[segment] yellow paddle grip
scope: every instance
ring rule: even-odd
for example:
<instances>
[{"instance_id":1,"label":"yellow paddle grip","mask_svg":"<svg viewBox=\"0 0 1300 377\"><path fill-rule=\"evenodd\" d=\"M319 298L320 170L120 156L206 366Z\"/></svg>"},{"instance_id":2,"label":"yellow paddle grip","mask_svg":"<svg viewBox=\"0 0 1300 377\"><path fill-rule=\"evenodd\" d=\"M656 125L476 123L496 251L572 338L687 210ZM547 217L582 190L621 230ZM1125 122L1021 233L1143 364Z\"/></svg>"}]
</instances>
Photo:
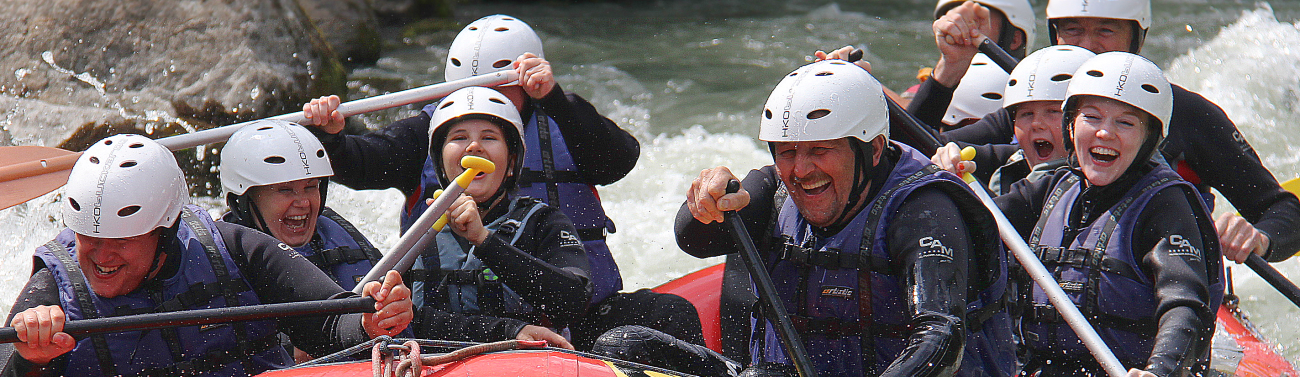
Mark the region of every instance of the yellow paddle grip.
<instances>
[{"instance_id":1,"label":"yellow paddle grip","mask_svg":"<svg viewBox=\"0 0 1300 377\"><path fill-rule=\"evenodd\" d=\"M961 157L963 161L969 161L973 159L977 154L976 150L972 147L968 146L961 150ZM976 178L968 172L962 174L962 177L965 182L970 183L976 180Z\"/></svg>"}]
</instances>

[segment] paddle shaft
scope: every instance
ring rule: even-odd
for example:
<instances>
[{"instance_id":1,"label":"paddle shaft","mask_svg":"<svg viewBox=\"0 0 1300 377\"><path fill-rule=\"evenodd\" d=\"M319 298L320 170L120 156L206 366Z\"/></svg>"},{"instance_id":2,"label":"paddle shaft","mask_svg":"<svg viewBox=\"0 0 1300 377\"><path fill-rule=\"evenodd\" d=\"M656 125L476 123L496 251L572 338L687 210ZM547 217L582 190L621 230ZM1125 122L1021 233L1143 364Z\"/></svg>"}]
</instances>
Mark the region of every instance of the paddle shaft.
<instances>
[{"instance_id":1,"label":"paddle shaft","mask_svg":"<svg viewBox=\"0 0 1300 377\"><path fill-rule=\"evenodd\" d=\"M337 109L345 117L409 104L441 98L459 89L472 86L496 86L516 80L517 76L513 70L507 70L401 91L343 103ZM173 151L189 148L199 145L225 141L243 126L252 122L244 122L216 128L159 139L157 141ZM302 123L308 122L302 111L265 118Z\"/></svg>"},{"instance_id":2,"label":"paddle shaft","mask_svg":"<svg viewBox=\"0 0 1300 377\"><path fill-rule=\"evenodd\" d=\"M349 313L374 312L376 300L367 296L341 299L283 303L233 307L144 314L70 321L65 323L63 331L76 338L97 334L177 327L260 320L275 318L305 316L320 316ZM0 343L12 343L19 342L16 330L11 327L0 328Z\"/></svg>"},{"instance_id":3,"label":"paddle shaft","mask_svg":"<svg viewBox=\"0 0 1300 377\"><path fill-rule=\"evenodd\" d=\"M1006 72L1011 73L1018 63L1017 59L1009 54L1001 47L985 36L981 36L981 41L978 45L979 51L983 53Z\"/></svg>"},{"instance_id":4,"label":"paddle shaft","mask_svg":"<svg viewBox=\"0 0 1300 377\"><path fill-rule=\"evenodd\" d=\"M1245 264L1276 289L1296 306L1300 308L1300 289L1266 261L1258 255L1252 253L1248 257Z\"/></svg>"},{"instance_id":5,"label":"paddle shaft","mask_svg":"<svg viewBox=\"0 0 1300 377\"><path fill-rule=\"evenodd\" d=\"M816 373L806 350L791 322L783 305L776 293L775 286L765 268L742 219L735 211L726 211L725 220L734 239L741 247L740 256L755 285L761 309L765 318L776 326L777 334L788 356L792 361L801 377L816 377ZM734 193L739 190L740 182L732 179L728 184L726 193Z\"/></svg>"},{"instance_id":6,"label":"paddle shaft","mask_svg":"<svg viewBox=\"0 0 1300 377\"><path fill-rule=\"evenodd\" d=\"M901 106L894 101L887 95L884 96L887 105L889 118L893 122L898 122L904 125L902 128L910 136L921 144L916 146L919 151L927 155L933 155L941 144L938 140L932 128L924 124L909 113ZM860 49L855 49L849 53L846 61L851 62L860 61L864 54L864 51Z\"/></svg>"}]
</instances>

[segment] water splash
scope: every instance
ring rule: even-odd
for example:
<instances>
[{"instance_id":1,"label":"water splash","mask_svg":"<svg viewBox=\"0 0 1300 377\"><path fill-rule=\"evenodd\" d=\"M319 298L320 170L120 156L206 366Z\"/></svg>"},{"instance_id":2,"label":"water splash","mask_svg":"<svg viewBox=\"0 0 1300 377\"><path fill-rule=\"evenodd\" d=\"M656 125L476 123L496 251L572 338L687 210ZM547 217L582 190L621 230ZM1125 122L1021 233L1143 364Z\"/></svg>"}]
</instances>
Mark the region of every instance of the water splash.
<instances>
[{"instance_id":1,"label":"water splash","mask_svg":"<svg viewBox=\"0 0 1300 377\"><path fill-rule=\"evenodd\" d=\"M55 63L52 51L44 51L41 55L43 61L50 65L55 71L72 76L78 80L91 86L101 95L106 95L105 84L87 72L79 73L73 71L62 67Z\"/></svg>"}]
</instances>

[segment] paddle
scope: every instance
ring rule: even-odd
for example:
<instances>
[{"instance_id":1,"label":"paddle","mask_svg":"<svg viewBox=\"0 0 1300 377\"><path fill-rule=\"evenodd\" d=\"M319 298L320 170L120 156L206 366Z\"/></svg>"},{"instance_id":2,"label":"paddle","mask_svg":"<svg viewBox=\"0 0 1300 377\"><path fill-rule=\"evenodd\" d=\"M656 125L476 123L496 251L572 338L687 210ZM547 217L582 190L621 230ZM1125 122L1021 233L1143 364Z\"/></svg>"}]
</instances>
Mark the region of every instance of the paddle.
<instances>
[{"instance_id":1,"label":"paddle","mask_svg":"<svg viewBox=\"0 0 1300 377\"><path fill-rule=\"evenodd\" d=\"M65 323L63 331L76 338L97 334L225 323L302 316L321 316L337 314L365 312L375 312L375 299L367 297L349 298L233 307L144 314L69 321ZM11 327L0 328L0 343L14 343L19 341L16 330Z\"/></svg>"},{"instance_id":2,"label":"paddle","mask_svg":"<svg viewBox=\"0 0 1300 377\"><path fill-rule=\"evenodd\" d=\"M376 281L390 270L396 270L401 274L414 263L415 258L433 239L446 223L445 212L470 183L479 172L490 174L495 171L495 165L489 160L475 156L464 156L460 162L466 170L454 179L445 192L437 193L435 201L424 211L416 221L399 240L372 268L362 280L358 282L354 292L358 294L367 282Z\"/></svg>"},{"instance_id":3,"label":"paddle","mask_svg":"<svg viewBox=\"0 0 1300 377\"><path fill-rule=\"evenodd\" d=\"M33 146L0 147L0 209L8 208L43 195L65 184L70 170L81 154L51 147ZM472 86L493 86L502 84L518 79L513 70L491 73L372 97L343 103L338 109L345 117L403 105L441 98L461 88ZM161 144L174 151L193 147L199 145L225 141L249 121L192 133L173 136L156 140ZM303 123L307 120L300 111L267 118Z\"/></svg>"},{"instance_id":4,"label":"paddle","mask_svg":"<svg viewBox=\"0 0 1300 377\"><path fill-rule=\"evenodd\" d=\"M1247 258L1245 264L1249 267L1295 305L1300 308L1300 288L1288 279L1261 257L1252 253ZM1283 189L1300 197L1300 178L1294 178L1281 184Z\"/></svg>"},{"instance_id":5,"label":"paddle","mask_svg":"<svg viewBox=\"0 0 1300 377\"><path fill-rule=\"evenodd\" d=\"M734 211L727 211L724 216L732 236L741 247L740 256L754 282L763 316L774 324L779 338L788 356L792 361L801 377L816 377L816 373L805 348L786 313L782 303L777 296L775 286L764 266L740 215ZM729 181L726 189L726 193L736 193L740 187L740 182L734 179Z\"/></svg>"},{"instance_id":6,"label":"paddle","mask_svg":"<svg viewBox=\"0 0 1300 377\"><path fill-rule=\"evenodd\" d=\"M1110 376L1115 377L1127 376L1126 370L1093 328L1019 234L988 195L984 187L968 172L962 176L972 190L994 217L1000 236L1029 275L1045 292L1052 304ZM967 147L961 151L963 161L975 158L976 150L971 147Z\"/></svg>"},{"instance_id":7,"label":"paddle","mask_svg":"<svg viewBox=\"0 0 1300 377\"><path fill-rule=\"evenodd\" d=\"M998 45L986 36L980 35L981 40L978 45L978 49L992 60L996 64L1008 73L1011 73L1018 63L1018 60L1005 51L1002 47Z\"/></svg>"},{"instance_id":8,"label":"paddle","mask_svg":"<svg viewBox=\"0 0 1300 377\"><path fill-rule=\"evenodd\" d=\"M924 124L909 113L886 94L885 99L888 110L889 117L891 122L898 122L903 125L902 129L920 145L913 146L926 155L933 155L941 144L938 140L935 131L930 127ZM855 49L849 53L846 61L851 62L860 61L864 54L864 51L860 49Z\"/></svg>"}]
</instances>

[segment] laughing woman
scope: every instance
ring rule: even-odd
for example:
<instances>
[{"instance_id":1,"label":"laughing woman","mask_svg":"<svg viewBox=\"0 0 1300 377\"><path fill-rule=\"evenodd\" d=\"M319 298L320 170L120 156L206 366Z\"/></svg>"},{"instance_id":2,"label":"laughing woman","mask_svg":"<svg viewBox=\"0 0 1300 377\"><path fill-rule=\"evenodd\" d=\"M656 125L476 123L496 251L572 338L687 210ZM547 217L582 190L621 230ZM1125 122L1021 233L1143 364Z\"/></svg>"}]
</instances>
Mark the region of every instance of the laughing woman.
<instances>
[{"instance_id":1,"label":"laughing woman","mask_svg":"<svg viewBox=\"0 0 1300 377\"><path fill-rule=\"evenodd\" d=\"M1223 283L1220 253L1210 216L1193 188L1164 163L1155 152L1165 133L1172 107L1171 87L1160 69L1143 57L1123 52L1109 52L1090 59L1079 68L1069 86L1064 108L1064 135L1070 151L1070 169L1060 169L1049 179L1016 182L1011 191L996 200L1069 296L1133 376L1190 375L1204 370L1209 364L1208 351L1214 327L1214 310L1222 299ZM1035 287L1022 319L1024 341L1031 353L1024 372L1055 376L1102 376L1106 374L1055 310L1042 290Z\"/></svg>"}]
</instances>

